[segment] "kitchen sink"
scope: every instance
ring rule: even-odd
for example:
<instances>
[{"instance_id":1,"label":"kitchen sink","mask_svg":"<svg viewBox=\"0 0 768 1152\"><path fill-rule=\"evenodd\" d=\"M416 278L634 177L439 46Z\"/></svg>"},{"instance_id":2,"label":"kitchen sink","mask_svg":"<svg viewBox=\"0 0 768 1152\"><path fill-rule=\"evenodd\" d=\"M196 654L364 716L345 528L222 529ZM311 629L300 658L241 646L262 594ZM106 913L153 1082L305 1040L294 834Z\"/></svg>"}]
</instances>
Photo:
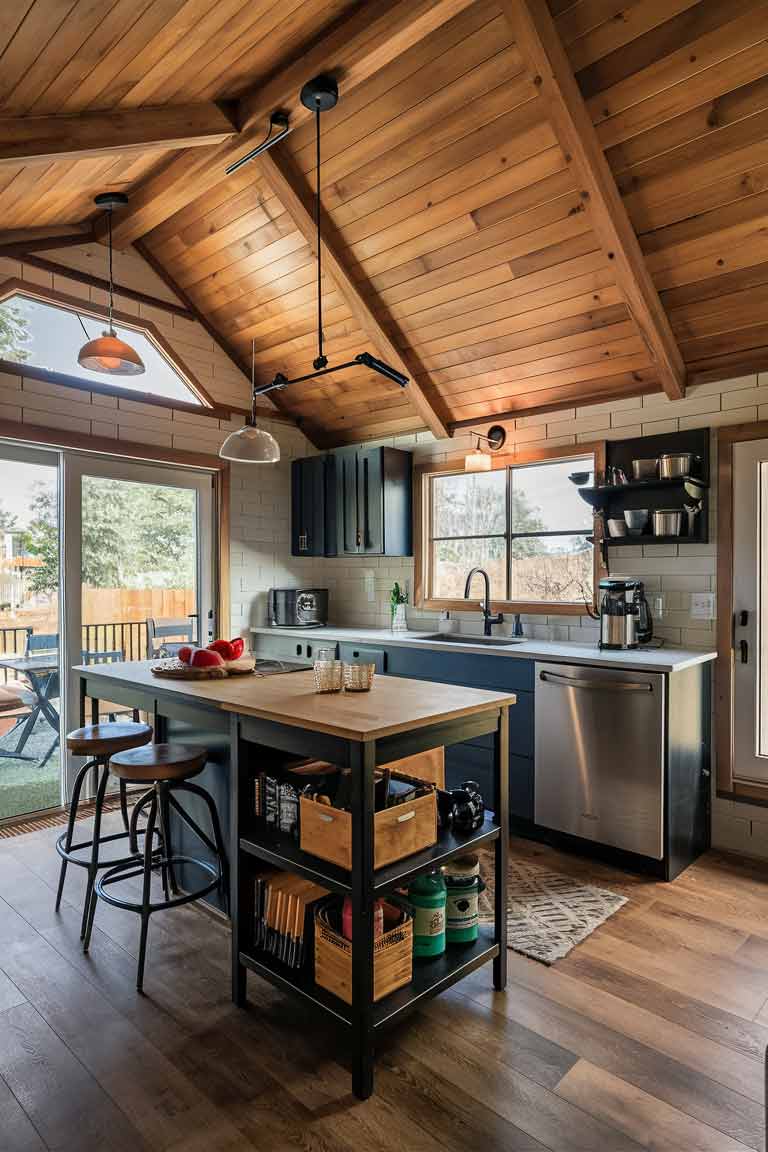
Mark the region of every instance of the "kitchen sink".
<instances>
[{"instance_id":1,"label":"kitchen sink","mask_svg":"<svg viewBox=\"0 0 768 1152\"><path fill-rule=\"evenodd\" d=\"M435 641L473 646L510 646L525 642L526 637L497 637L473 636L454 634L440 633L419 638L431 642Z\"/></svg>"}]
</instances>

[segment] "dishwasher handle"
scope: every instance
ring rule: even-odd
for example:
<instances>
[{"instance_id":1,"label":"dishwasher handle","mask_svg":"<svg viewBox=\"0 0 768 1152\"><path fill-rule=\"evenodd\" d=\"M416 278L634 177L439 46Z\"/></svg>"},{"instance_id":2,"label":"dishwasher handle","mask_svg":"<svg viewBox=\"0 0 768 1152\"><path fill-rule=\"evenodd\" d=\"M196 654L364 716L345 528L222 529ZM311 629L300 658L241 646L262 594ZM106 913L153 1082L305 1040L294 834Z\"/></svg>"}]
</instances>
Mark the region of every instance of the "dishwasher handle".
<instances>
[{"instance_id":1,"label":"dishwasher handle","mask_svg":"<svg viewBox=\"0 0 768 1152\"><path fill-rule=\"evenodd\" d=\"M563 687L583 688L592 690L597 689L605 691L628 692L653 692L653 685L648 682L636 682L601 680L594 680L571 677L555 673L541 671L539 675L541 681Z\"/></svg>"}]
</instances>

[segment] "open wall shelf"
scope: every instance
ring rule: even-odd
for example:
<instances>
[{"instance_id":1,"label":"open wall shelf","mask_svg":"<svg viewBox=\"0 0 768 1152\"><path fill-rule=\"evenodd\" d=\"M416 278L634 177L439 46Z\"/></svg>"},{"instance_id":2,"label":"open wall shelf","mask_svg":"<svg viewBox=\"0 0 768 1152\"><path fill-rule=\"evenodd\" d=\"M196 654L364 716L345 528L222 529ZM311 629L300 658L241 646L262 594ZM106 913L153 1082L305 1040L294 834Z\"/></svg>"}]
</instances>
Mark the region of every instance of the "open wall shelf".
<instances>
[{"instance_id":1,"label":"open wall shelf","mask_svg":"<svg viewBox=\"0 0 768 1152\"><path fill-rule=\"evenodd\" d=\"M650 519L654 510L673 509L683 511L683 534L679 536L654 536L649 530L638 536L609 537L605 528L606 544L611 547L680 543L707 543L709 538L709 429L698 429L676 433L608 442L606 446L606 469L619 468L628 476L632 477L632 459L653 458L665 453L692 452L696 458L697 469L695 474L671 479L653 478L645 480L630 480L626 483L579 488L580 495L598 513L602 513L605 519L622 519L626 510L648 509ZM696 517L694 533L687 534L687 517L683 505L699 502L701 510Z\"/></svg>"}]
</instances>

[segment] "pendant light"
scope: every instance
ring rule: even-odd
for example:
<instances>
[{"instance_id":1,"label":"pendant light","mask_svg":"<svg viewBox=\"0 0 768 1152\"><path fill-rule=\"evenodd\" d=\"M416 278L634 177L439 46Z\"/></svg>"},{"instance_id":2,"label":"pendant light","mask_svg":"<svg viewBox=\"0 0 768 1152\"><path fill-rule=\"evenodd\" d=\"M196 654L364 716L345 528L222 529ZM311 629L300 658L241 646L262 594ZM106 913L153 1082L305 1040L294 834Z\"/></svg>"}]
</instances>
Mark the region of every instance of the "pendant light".
<instances>
[{"instance_id":1,"label":"pendant light","mask_svg":"<svg viewBox=\"0 0 768 1152\"><path fill-rule=\"evenodd\" d=\"M227 436L219 451L219 456L224 459L245 463L268 464L280 462L280 447L275 438L267 431L256 426L255 350L255 339L252 343L251 372L251 388L252 396L251 413L245 426Z\"/></svg>"},{"instance_id":2,"label":"pendant light","mask_svg":"<svg viewBox=\"0 0 768 1152\"><path fill-rule=\"evenodd\" d=\"M502 448L506 440L506 433L502 425L495 425L490 428L487 436L473 431L469 434L477 439L477 445L464 456L464 469L465 473L489 472L493 466L490 453L498 451ZM481 440L486 442L488 446L488 451L481 450L480 444Z\"/></svg>"},{"instance_id":3,"label":"pendant light","mask_svg":"<svg viewBox=\"0 0 768 1152\"><path fill-rule=\"evenodd\" d=\"M315 116L316 173L315 208L317 275L317 330L318 352L312 363L313 371L291 379L278 371L272 381L257 388L255 395L262 395L268 392L362 365L402 387L406 387L410 379L405 374L368 352L360 352L352 360L329 367L327 357L324 352L324 337L322 323L322 247L321 224L321 133L320 129L321 113L334 108L338 102L338 84L331 75L320 75L305 83L300 92L300 102ZM270 147L291 130L288 119L273 111L270 121L270 133L258 147L229 166L227 173L234 171ZM281 130L278 135L272 136L271 129L275 123Z\"/></svg>"},{"instance_id":4,"label":"pendant light","mask_svg":"<svg viewBox=\"0 0 768 1152\"><path fill-rule=\"evenodd\" d=\"M112 215L114 208L126 206L129 200L125 194L113 192L96 195L94 202L99 208L105 209L108 221L109 281L108 327L101 337L88 341L80 350L77 360L80 366L91 371L113 375L130 376L139 375L145 373L145 366L137 352L129 345L118 337L113 325L113 260Z\"/></svg>"}]
</instances>

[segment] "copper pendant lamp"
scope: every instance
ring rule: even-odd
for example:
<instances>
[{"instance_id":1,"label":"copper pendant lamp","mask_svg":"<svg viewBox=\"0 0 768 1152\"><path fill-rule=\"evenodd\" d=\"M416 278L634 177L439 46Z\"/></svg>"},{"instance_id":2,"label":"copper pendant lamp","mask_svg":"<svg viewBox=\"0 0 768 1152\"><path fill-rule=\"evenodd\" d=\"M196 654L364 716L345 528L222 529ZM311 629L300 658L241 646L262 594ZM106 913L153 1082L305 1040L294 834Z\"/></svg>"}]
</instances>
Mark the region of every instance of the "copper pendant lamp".
<instances>
[{"instance_id":1,"label":"copper pendant lamp","mask_svg":"<svg viewBox=\"0 0 768 1152\"><path fill-rule=\"evenodd\" d=\"M101 194L95 197L95 204L106 211L108 222L109 278L109 294L108 327L100 337L89 341L79 350L78 359L79 366L91 371L121 376L131 376L143 374L146 368L138 353L128 344L118 337L113 325L113 260L112 213L115 208L125 206L128 202L128 197L121 193L110 192Z\"/></svg>"}]
</instances>

